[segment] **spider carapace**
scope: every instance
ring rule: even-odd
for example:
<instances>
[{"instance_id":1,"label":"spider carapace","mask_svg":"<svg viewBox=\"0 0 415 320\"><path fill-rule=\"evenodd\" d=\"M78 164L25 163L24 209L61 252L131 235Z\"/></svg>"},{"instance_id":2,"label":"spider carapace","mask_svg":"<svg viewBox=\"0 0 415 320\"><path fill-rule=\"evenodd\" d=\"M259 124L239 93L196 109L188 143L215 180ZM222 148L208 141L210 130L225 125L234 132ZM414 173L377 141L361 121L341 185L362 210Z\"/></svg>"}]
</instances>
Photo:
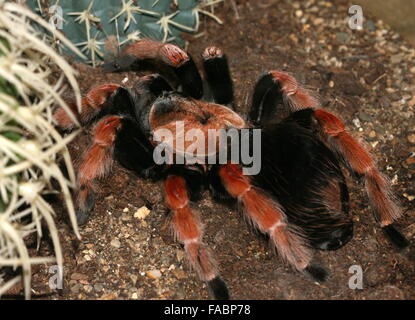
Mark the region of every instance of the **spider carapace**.
<instances>
[{"instance_id":1,"label":"spider carapace","mask_svg":"<svg viewBox=\"0 0 415 320\"><path fill-rule=\"evenodd\" d=\"M117 84L103 84L91 89L82 100L81 112L72 104L73 111L83 126L95 124L93 142L85 152L78 171L77 216L79 224L85 224L94 205L94 181L109 174L114 159L143 178L163 181L166 203L171 212L171 222L178 240L183 244L190 263L201 279L205 281L213 297L219 299L229 299L228 289L220 274L212 252L203 241L202 224L191 203L197 201L205 187L210 190L215 200L238 203L244 214L254 227L267 235L281 257L295 268L319 282L327 280L328 274L326 269L312 262L313 249L335 250L346 244L353 237L353 224L349 214L349 194L342 168L364 179L366 190L377 221L388 237L398 248L405 248L409 243L393 224L401 215L386 178L379 172L372 157L361 144L354 139L338 116L319 108L319 102L291 76L285 72L273 71L264 73L255 85L251 107L246 121L234 111L233 87L226 56L218 47L208 47L202 55L205 76L203 81L191 56L177 46L143 39L129 46L113 61L103 64L106 72L136 71L155 66L162 72L145 76L131 88L125 88ZM169 142L171 154L183 154L186 145L180 147L175 144L177 137L194 128L207 135L210 129L261 130L260 150L261 168L258 174L246 175L243 170L244 165L228 161L215 164L191 163L155 163L154 153L159 142L154 135L160 129L171 130L174 138ZM75 127L65 111L59 108L54 115L59 126L66 131ZM277 122L276 110L282 109L288 115ZM183 124L180 131L176 128L179 121Z\"/></svg>"}]
</instances>

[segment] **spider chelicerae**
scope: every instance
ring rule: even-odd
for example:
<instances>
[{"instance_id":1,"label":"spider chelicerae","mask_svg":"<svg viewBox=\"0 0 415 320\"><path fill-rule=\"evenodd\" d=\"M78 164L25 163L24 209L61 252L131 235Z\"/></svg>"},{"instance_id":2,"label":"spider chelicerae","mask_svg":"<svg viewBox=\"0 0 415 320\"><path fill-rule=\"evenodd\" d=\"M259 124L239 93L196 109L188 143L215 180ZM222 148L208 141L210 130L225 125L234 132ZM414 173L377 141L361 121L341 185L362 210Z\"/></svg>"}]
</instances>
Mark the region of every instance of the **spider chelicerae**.
<instances>
[{"instance_id":1,"label":"spider chelicerae","mask_svg":"<svg viewBox=\"0 0 415 320\"><path fill-rule=\"evenodd\" d=\"M113 61L103 64L106 72L135 71L152 68L160 69L160 73L143 76L131 89L117 84L103 84L91 89L82 100L80 113L74 104L69 105L83 127L95 123L93 142L85 152L78 172L77 217L79 225L85 224L94 206L94 181L109 174L114 159L143 178L163 181L166 203L171 212L171 222L178 240L183 244L190 263L202 280L206 281L213 298L224 299L230 298L227 286L220 276L218 266L211 251L203 242L202 224L191 203L200 199L202 192L208 187L216 201L238 203L244 214L254 227L267 235L279 254L296 269L321 282L327 279L328 273L324 268L312 262L312 249L335 250L346 244L353 237L353 224L349 214L349 194L342 168L346 168L354 175L364 178L367 193L377 220L387 236L400 249L410 244L393 225L402 214L394 199L388 181L378 170L372 157L361 144L354 139L338 116L319 108L319 102L289 74L277 71L267 72L261 76L254 88L251 107L246 121L235 112L233 86L225 54L217 47L207 47L202 55L205 76L203 81L191 56L177 46L144 39L129 46ZM173 139L168 142L170 156L183 154L184 150L176 144L178 137L195 128L207 136L210 130L260 130L260 171L252 175L244 174L245 165L228 160L214 163L192 162L155 163L154 152L161 144L154 134L162 129L173 132ZM58 109L54 115L59 126L65 130L73 130L74 124L64 109ZM277 109L286 113L283 117L277 115ZM178 133L177 122L182 123L182 130ZM219 147L212 151L215 158L219 152Z\"/></svg>"}]
</instances>

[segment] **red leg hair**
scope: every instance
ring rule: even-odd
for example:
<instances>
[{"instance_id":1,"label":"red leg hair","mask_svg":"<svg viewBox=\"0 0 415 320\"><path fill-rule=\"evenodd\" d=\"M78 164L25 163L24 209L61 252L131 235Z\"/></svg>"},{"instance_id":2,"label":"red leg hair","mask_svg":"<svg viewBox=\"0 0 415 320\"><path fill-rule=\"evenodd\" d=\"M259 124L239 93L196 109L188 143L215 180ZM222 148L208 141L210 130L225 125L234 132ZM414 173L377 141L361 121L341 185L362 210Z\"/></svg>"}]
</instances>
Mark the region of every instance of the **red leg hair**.
<instances>
[{"instance_id":1,"label":"red leg hair","mask_svg":"<svg viewBox=\"0 0 415 320\"><path fill-rule=\"evenodd\" d=\"M79 113L77 108L75 104L71 103L68 104L70 108L80 122L81 124L85 124L92 120L99 112L111 94L112 94L121 86L114 84L103 84L91 89L81 101L81 112ZM68 115L65 110L60 108L54 113L54 117L60 127L65 130L71 130L74 128L74 124L71 119Z\"/></svg>"},{"instance_id":2,"label":"red leg hair","mask_svg":"<svg viewBox=\"0 0 415 320\"><path fill-rule=\"evenodd\" d=\"M189 60L188 54L177 46L172 44L167 44L147 39L143 39L129 46L123 50L122 55L131 55L136 57L139 59L158 59L169 65L174 67L178 67L185 62Z\"/></svg>"},{"instance_id":3,"label":"red leg hair","mask_svg":"<svg viewBox=\"0 0 415 320\"><path fill-rule=\"evenodd\" d=\"M311 96L308 91L300 86L295 78L288 74L283 72L275 71L268 72L273 76L274 79L280 83L281 87L284 97L284 99L292 111L297 111L305 108L309 108L318 107L319 103L317 99Z\"/></svg>"},{"instance_id":4,"label":"red leg hair","mask_svg":"<svg viewBox=\"0 0 415 320\"><path fill-rule=\"evenodd\" d=\"M79 192L78 193L78 206L81 211L88 211L87 209L91 206L88 201L93 193L93 180L104 177L108 173L112 163L112 156L113 146L117 131L121 125L121 118L118 116L109 116L100 121L95 128L94 141L92 145L85 153L79 168L78 175Z\"/></svg>"},{"instance_id":5,"label":"red leg hair","mask_svg":"<svg viewBox=\"0 0 415 320\"><path fill-rule=\"evenodd\" d=\"M247 216L262 232L269 234L281 256L288 261L299 270L304 270L309 264L311 260L311 252L304 239L296 229L287 224L287 220L283 210L277 202L265 194L265 192L251 184L248 176L244 176L241 167L235 164L227 164L220 169L219 174L228 192L234 197L238 198L243 205Z\"/></svg>"},{"instance_id":6,"label":"red leg hair","mask_svg":"<svg viewBox=\"0 0 415 320\"><path fill-rule=\"evenodd\" d=\"M373 159L366 149L353 138L347 131L342 121L335 115L324 110L319 109L315 111L314 115L322 129L323 133L330 138L329 142L334 148L340 152L350 167L353 171L364 176L368 195L372 204L375 209L376 215L379 220L382 227L388 226L401 216L401 211L395 202L387 180L378 170Z\"/></svg>"},{"instance_id":7,"label":"red leg hair","mask_svg":"<svg viewBox=\"0 0 415 320\"><path fill-rule=\"evenodd\" d=\"M190 209L188 195L184 178L177 176L170 176L165 180L164 184L166 195L166 202L168 206L173 212L172 224L177 237L184 245L191 264L194 267L201 279L207 281L211 281L217 277L218 277L218 273L216 263L209 251L202 242L202 226L194 212Z\"/></svg>"}]
</instances>

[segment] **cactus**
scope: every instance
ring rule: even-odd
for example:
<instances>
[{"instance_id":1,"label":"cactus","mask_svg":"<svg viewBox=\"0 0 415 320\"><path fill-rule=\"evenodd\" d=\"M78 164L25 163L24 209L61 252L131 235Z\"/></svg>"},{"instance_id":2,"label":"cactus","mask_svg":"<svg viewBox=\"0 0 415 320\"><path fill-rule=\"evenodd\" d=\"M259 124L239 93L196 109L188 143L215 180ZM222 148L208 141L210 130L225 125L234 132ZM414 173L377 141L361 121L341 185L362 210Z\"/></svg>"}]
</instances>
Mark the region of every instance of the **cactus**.
<instances>
[{"instance_id":1,"label":"cactus","mask_svg":"<svg viewBox=\"0 0 415 320\"><path fill-rule=\"evenodd\" d=\"M28 9L16 3L0 0L0 296L22 279L21 275L7 281L2 275L1 268L8 266L14 268L21 267L26 298L30 298L31 264L54 262L62 268L63 259L52 207L45 200L43 196L48 193L55 192L50 180L55 179L60 185L60 191L64 196L75 233L79 237L74 209L69 188L75 184L75 177L70 158L66 145L75 137L76 132L64 138L55 130L52 115L52 106L57 105L70 110L60 96L63 90L68 89L64 82L68 82L74 91L79 106L80 104L80 93L72 67L44 41L46 34L40 34L35 29L35 25L49 31L49 36L58 40L80 56L83 54L61 34L53 30L50 25ZM29 235L35 234L39 243L42 233L42 224L48 228L54 247L56 257L30 257L25 241ZM69 177L65 177L58 164L62 158ZM60 68L58 80L50 82L52 72Z\"/></svg>"},{"instance_id":2,"label":"cactus","mask_svg":"<svg viewBox=\"0 0 415 320\"><path fill-rule=\"evenodd\" d=\"M184 41L180 36L182 32L193 33L198 31L200 15L208 16L221 24L221 20L207 9L225 0L121 0L82 0L72 1L58 0L51 6L52 1L43 1L42 5L39 0L28 0L29 7L50 19L60 22L66 36L82 50L89 58L89 62L94 66L108 56L113 57L125 45L143 38L148 38L165 42L172 42L183 47Z\"/></svg>"}]
</instances>

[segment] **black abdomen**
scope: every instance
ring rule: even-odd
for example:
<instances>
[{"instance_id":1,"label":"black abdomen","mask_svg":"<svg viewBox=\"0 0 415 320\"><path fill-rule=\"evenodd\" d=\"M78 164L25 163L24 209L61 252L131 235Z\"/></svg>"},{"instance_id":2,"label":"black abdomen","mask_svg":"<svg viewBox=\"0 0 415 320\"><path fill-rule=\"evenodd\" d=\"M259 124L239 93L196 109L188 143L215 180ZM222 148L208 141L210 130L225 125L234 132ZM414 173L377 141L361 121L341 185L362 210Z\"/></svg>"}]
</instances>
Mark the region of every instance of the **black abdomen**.
<instances>
[{"instance_id":1,"label":"black abdomen","mask_svg":"<svg viewBox=\"0 0 415 320\"><path fill-rule=\"evenodd\" d=\"M289 222L300 227L312 246L318 249L327 250L335 250L341 247L351 239L353 234L353 225L348 213L348 192L344 176L340 168L339 162L331 150L314 135L312 131L293 121L284 121L286 122L270 125L262 130L262 144L261 148L262 162L261 172L257 175L252 177L253 183L267 191L278 200L285 210Z\"/></svg>"}]
</instances>

